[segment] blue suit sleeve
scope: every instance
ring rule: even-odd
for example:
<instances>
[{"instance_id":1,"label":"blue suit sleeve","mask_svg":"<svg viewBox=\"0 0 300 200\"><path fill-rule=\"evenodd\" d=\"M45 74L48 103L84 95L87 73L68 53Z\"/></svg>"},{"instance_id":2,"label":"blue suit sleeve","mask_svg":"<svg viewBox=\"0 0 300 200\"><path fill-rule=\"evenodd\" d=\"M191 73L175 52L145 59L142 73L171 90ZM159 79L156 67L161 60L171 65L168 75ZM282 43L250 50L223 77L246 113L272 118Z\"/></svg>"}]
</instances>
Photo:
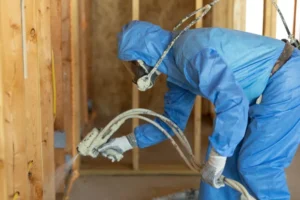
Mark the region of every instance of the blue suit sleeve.
<instances>
[{"instance_id":1,"label":"blue suit sleeve","mask_svg":"<svg viewBox=\"0 0 300 200\"><path fill-rule=\"evenodd\" d=\"M185 129L186 125L192 109L196 95L169 82L167 83L169 90L165 95L164 102L164 113L163 115L171 120L175 123L183 130ZM160 131L156 127L151 124L145 124L135 128L135 131L134 131L137 142L138 148L145 148L154 145L167 139L167 137ZM174 134L172 131L165 123L158 119L154 120L158 123L173 136Z\"/></svg>"},{"instance_id":2,"label":"blue suit sleeve","mask_svg":"<svg viewBox=\"0 0 300 200\"><path fill-rule=\"evenodd\" d=\"M192 82L199 87L201 95L210 100L215 105L216 118L214 124L214 130L212 134L209 138L210 143L219 154L227 157L232 156L236 147L243 137L244 137L248 121L248 116L249 102L242 89L237 82L230 68L228 68L226 64L216 51L211 49L204 49L191 60L190 61L190 67L197 70L197 73L193 73L191 76Z\"/></svg>"}]
</instances>

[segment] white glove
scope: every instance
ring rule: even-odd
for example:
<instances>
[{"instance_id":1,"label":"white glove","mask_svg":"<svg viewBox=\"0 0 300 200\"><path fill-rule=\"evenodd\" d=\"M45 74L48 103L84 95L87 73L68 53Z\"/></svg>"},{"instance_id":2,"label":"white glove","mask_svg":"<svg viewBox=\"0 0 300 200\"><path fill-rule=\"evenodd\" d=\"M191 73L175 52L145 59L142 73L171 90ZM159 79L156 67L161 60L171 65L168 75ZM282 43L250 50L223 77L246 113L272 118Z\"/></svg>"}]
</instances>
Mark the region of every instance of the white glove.
<instances>
[{"instance_id":1,"label":"white glove","mask_svg":"<svg viewBox=\"0 0 300 200\"><path fill-rule=\"evenodd\" d=\"M225 167L226 161L227 158L219 155L212 147L208 160L205 164L201 175L203 181L212 186L216 188L220 188L225 186L224 181L225 180L221 179L221 176Z\"/></svg>"},{"instance_id":2,"label":"white glove","mask_svg":"<svg viewBox=\"0 0 300 200\"><path fill-rule=\"evenodd\" d=\"M100 147L98 150L102 155L103 156L109 158L112 162L119 161L123 158L123 154L127 151L132 149L133 147L129 141L127 136L122 136L124 137L114 138L109 140L108 142L101 146Z\"/></svg>"}]
</instances>

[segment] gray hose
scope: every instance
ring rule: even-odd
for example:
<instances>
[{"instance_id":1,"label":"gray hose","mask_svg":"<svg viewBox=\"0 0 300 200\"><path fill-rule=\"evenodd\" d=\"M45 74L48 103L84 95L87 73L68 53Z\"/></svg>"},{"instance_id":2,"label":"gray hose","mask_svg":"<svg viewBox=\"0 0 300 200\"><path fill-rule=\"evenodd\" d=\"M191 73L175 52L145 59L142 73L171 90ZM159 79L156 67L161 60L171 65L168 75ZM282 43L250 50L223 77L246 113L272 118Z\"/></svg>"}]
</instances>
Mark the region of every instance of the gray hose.
<instances>
[{"instance_id":1,"label":"gray hose","mask_svg":"<svg viewBox=\"0 0 300 200\"><path fill-rule=\"evenodd\" d=\"M111 121L102 131L105 131L106 135L103 137L111 137L114 132L128 119L133 118L137 118L141 119L150 123L160 130L170 140L172 144L178 152L190 169L200 174L202 170L202 166L196 161L192 151L189 143L185 136L179 127L173 122L169 119L164 116L147 109L132 109L120 114ZM244 186L238 182L234 180L227 178L223 176L221 178L223 179L225 184L230 187L240 192L245 200L256 200L248 192ZM147 115L154 116L160 119L170 127L181 143L187 153L187 156L184 152L179 146L168 132L161 126L156 122L146 117L139 115Z\"/></svg>"}]
</instances>

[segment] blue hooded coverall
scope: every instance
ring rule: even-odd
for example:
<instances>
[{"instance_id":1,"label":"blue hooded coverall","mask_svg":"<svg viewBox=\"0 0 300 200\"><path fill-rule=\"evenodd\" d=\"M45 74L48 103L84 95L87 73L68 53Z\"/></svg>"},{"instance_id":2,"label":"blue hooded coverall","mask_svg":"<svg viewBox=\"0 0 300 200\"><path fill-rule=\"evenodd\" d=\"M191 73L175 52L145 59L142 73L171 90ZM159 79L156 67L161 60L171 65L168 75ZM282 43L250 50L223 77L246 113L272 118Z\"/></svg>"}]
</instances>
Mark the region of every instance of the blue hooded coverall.
<instances>
[{"instance_id":1,"label":"blue hooded coverall","mask_svg":"<svg viewBox=\"0 0 300 200\"><path fill-rule=\"evenodd\" d=\"M228 157L223 174L240 182L248 189L253 196L260 200L275 199L290 199L284 168L289 166L296 152L300 139L300 51L295 49L290 59L274 75L270 77L271 70L282 52L285 45L282 41L262 36L239 31L220 28L202 28L187 31L180 37L159 67L159 71L167 75L167 82L169 90L165 95L164 115L168 117L184 131L193 106L196 95L200 95L214 103L216 114L213 133L209 138L210 145L221 155ZM119 36L118 56L121 60L128 61L141 59L149 66L153 67L177 32L169 32L151 23L139 21L134 21L124 26ZM136 139L139 148L144 148L161 142L167 138L154 125L146 124L135 128ZM216 189L205 183L201 182L199 199L208 200L216 199L221 200L232 200L240 198L240 194L229 187ZM262 93L263 97L260 104L255 104L256 100ZM157 120L165 128L164 122Z\"/></svg>"}]
</instances>

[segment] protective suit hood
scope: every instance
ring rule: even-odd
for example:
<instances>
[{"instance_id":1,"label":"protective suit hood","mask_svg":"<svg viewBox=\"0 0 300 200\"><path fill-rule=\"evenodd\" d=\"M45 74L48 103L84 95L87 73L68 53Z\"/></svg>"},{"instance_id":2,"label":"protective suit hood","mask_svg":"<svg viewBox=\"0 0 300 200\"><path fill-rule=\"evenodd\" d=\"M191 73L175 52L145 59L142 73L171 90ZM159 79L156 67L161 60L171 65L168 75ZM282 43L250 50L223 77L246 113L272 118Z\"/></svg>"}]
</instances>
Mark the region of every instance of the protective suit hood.
<instances>
[{"instance_id":1,"label":"protective suit hood","mask_svg":"<svg viewBox=\"0 0 300 200\"><path fill-rule=\"evenodd\" d=\"M154 66L172 39L172 33L168 31L164 30L160 27L156 25L147 22L139 21L132 21L123 27L121 32L118 35L118 58L124 61L130 61L139 59L144 61L148 66L154 67ZM172 49L165 58L161 64L158 69L162 73L168 75L168 68L173 66L176 67Z\"/></svg>"}]
</instances>

